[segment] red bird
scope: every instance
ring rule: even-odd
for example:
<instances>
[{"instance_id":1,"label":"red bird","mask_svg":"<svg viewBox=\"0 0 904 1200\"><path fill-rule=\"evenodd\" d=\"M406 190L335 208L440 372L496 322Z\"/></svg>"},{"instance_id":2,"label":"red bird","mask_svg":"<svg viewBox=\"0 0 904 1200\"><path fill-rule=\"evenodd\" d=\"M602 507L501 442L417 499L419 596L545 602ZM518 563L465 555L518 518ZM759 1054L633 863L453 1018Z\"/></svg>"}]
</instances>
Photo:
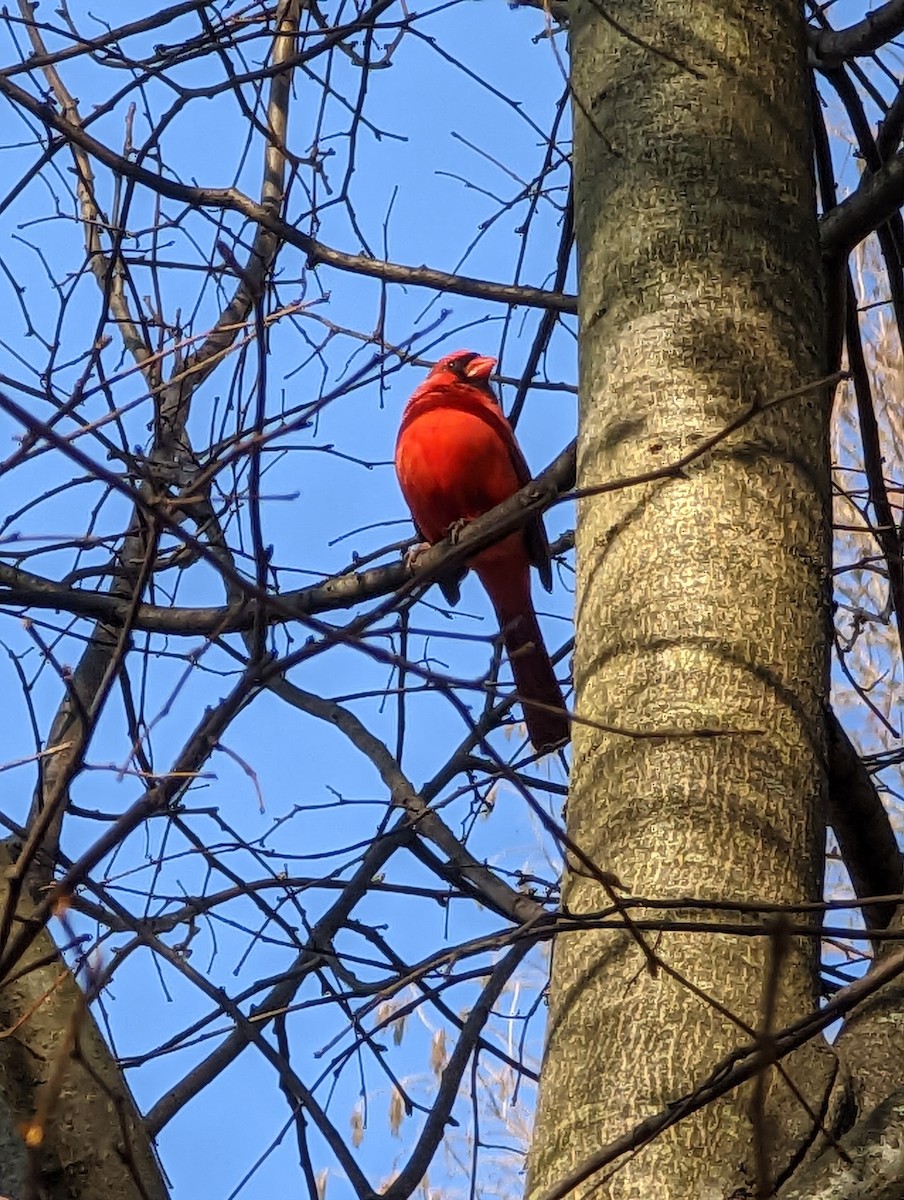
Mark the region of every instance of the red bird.
<instances>
[{"instance_id":1,"label":"red bird","mask_svg":"<svg viewBox=\"0 0 904 1200\"><path fill-rule=\"evenodd\" d=\"M530 470L488 381L497 360L464 350L443 357L412 395L404 411L395 451L395 466L400 486L421 535L433 544L441 540L460 522L473 520L503 502L531 480ZM543 640L530 595L530 564L537 566L545 590L551 590L552 580L547 539L541 517L536 517L521 529L474 555L470 562L493 603L510 661L530 740L538 752L546 752L567 741L570 731L563 697Z\"/></svg>"}]
</instances>

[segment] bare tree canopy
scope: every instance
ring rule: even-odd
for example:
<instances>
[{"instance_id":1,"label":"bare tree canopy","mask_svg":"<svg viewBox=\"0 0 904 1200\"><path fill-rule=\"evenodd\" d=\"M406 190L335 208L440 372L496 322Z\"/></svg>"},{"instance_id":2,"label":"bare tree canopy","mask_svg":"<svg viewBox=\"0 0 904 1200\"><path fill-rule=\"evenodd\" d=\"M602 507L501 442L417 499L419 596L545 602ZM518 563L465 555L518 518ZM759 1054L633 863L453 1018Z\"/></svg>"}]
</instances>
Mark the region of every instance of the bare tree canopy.
<instances>
[{"instance_id":1,"label":"bare tree canopy","mask_svg":"<svg viewBox=\"0 0 904 1200\"><path fill-rule=\"evenodd\" d=\"M414 12L404 0L41 6L20 0L0 13L3 181L0 185L0 669L5 683L0 915L0 1194L12 1200L306 1194L313 1198L566 1197L901 1196L902 861L896 838L904 756L904 221L904 4L651 0L442 3ZM415 530L392 467L404 403L440 359L474 350L482 418L505 447L509 498L491 508L474 443L462 449L460 509ZM484 563L539 564L532 597L540 620L517 631L495 588ZM538 640L545 643L568 710L572 746L539 755L563 724L526 694ZM435 474L439 449L430 423L415 448Z\"/></svg>"}]
</instances>

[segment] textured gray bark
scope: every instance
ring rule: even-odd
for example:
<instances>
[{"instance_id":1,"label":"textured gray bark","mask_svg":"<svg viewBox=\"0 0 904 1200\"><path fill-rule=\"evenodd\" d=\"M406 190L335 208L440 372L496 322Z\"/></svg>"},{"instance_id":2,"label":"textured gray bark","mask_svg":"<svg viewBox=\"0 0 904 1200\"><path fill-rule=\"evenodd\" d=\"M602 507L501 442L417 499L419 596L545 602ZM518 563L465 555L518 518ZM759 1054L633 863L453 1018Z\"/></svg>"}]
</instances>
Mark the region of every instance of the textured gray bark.
<instances>
[{"instance_id":1,"label":"textured gray bark","mask_svg":"<svg viewBox=\"0 0 904 1200\"><path fill-rule=\"evenodd\" d=\"M846 1161L833 1149L828 1150L800 1173L778 1193L779 1200L900 1200L904 1194L904 1091L900 1090L893 1094L841 1139L841 1144L850 1161Z\"/></svg>"},{"instance_id":2,"label":"textured gray bark","mask_svg":"<svg viewBox=\"0 0 904 1200\"><path fill-rule=\"evenodd\" d=\"M847 1022L837 1044L852 1074L859 1111L868 1113L899 1088L904 1077L904 976L898 976L879 990L856 1009ZM881 945L877 958L877 964L887 960L887 956L900 952L900 943ZM904 930L901 909L889 929L900 936ZM902 1195L904 1195L904 1175L902 1175Z\"/></svg>"},{"instance_id":3,"label":"textured gray bark","mask_svg":"<svg viewBox=\"0 0 904 1200\"><path fill-rule=\"evenodd\" d=\"M24 1197L27 1181L27 1154L17 1123L15 1115L7 1105L4 1099L0 1096L0 1196L6 1197L10 1200L20 1200Z\"/></svg>"},{"instance_id":4,"label":"textured gray bark","mask_svg":"<svg viewBox=\"0 0 904 1200\"><path fill-rule=\"evenodd\" d=\"M58 955L49 933L42 930L23 957L17 974L0 990L0 1095L4 1101L0 1116L0 1194L16 1200L164 1200L168 1194L150 1144L126 1083L85 1004L81 990ZM48 1117L40 1123L44 1140L28 1154L23 1146L22 1130L34 1122L36 1111L46 1110ZM5 846L0 846L0 867L5 869L10 859ZM19 917L27 919L27 899L20 903ZM6 885L0 885L0 906L6 899Z\"/></svg>"},{"instance_id":5,"label":"textured gray bark","mask_svg":"<svg viewBox=\"0 0 904 1200\"><path fill-rule=\"evenodd\" d=\"M626 730L624 737L576 724L568 832L602 869L614 871L633 894L798 902L819 897L824 839L828 598L828 472L826 395L818 389L770 408L770 400L821 378L825 365L803 28L795 0L743 3L628 0L618 6L618 29L591 0L576 2L572 18L576 226L580 261L581 407L577 485L581 489L669 464L758 404L766 409L678 477L581 501L578 524L576 707L580 717ZM717 1060L745 1038L737 1022L760 1029L772 950L765 939L672 934L650 944L669 969L651 975L633 938L583 934L560 939L554 951L548 1035L528 1194L547 1190L585 1157L705 1078ZM762 1097L746 1086L666 1132L604 1179L591 1179L582 1192L625 1200L712 1200L780 1182L819 1137L813 1121L774 1070ZM773 1027L803 1014L815 1004L815 945L802 938L778 947ZM832 1049L811 1044L785 1064L793 1081L831 1128L842 1092ZM604 902L597 883L584 872L565 879L563 901L575 912Z\"/></svg>"}]
</instances>

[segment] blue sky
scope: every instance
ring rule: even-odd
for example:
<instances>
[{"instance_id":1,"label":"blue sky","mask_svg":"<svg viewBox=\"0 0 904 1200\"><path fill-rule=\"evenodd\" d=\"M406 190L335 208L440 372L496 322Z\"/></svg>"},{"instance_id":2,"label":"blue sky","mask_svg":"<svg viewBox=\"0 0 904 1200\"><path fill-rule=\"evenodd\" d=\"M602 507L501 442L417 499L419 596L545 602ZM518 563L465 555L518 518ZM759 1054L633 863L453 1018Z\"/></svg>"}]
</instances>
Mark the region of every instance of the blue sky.
<instances>
[{"instance_id":1,"label":"blue sky","mask_svg":"<svg viewBox=\"0 0 904 1200\"><path fill-rule=\"evenodd\" d=\"M481 0L442 6L415 22L386 69L371 73L349 192L354 212L323 195L340 191L348 159L348 114L340 97L356 96L361 73L339 53L329 62L333 96L321 111L323 59L313 64L318 78L296 77L288 145L303 157L318 137L328 177L317 180L318 238L339 248L508 282L520 253L522 282L548 284L567 179L560 169L526 236L521 231L531 199L517 199L543 162L543 134L563 93L563 77L539 13ZM335 732L264 694L237 720L185 801L188 810L215 808L244 841L262 839L263 863L234 846L212 817L188 811L185 821L244 878L348 869L385 811L385 790L371 767ZM372 382L324 409L314 428L296 432L265 462L263 524L282 588L299 587L411 534L390 463L400 410L425 368L412 366ZM385 337L398 345L411 339L427 359L461 346L502 356L501 370L517 376L540 315L520 309L507 322L501 306L368 281L335 271L305 272L300 253L288 247L281 255L271 306L309 305L272 325L266 387L271 412L313 399L369 360L372 347L340 332L314 357L327 329L371 332L383 311ZM63 397L79 377L101 313L101 294L87 271L72 196L70 163L59 153L48 184L34 180L0 216L2 243L0 373L37 389L55 340L53 385ZM271 1068L251 1049L164 1130L159 1147L176 1196L226 1197L267 1149L289 1115ZM157 638L146 673L135 663L131 682L152 725L148 738L157 770L166 768L203 709L228 691L234 666L222 651ZM258 193L261 149L231 95L192 98L168 127L161 142L168 169L188 181ZM142 1055L212 1007L180 973L137 950L119 963L101 1008L119 1054ZM22 565L52 577L106 563L105 545L79 554L57 545L82 538L91 518L97 536L114 534L125 518L125 501L86 481L67 487L8 524L1 535L14 550L44 548ZM227 886L178 835L153 826L130 839L104 874L117 896L140 913L142 901L126 889L156 887L158 912L187 895ZM285 968L292 950L255 936L261 917L248 901L235 901L212 923L201 920L188 963L231 992ZM389 1134L390 1083L365 1054L363 1077L353 1057L336 1082L329 1109L344 1132L363 1090L369 1125L357 1155L374 1182L402 1161L422 1117L406 1120L397 1143ZM469 906L423 904L412 919L411 900L383 896L354 915L386 925L396 951L412 960L499 923ZM458 676L485 671L494 629L489 604L470 579L454 622L420 605L413 623L436 634L410 643ZM129 757L121 697L113 695L72 798L87 810L118 814L140 793L139 779L116 771ZM540 831L519 800L502 786L491 815L478 819L469 845L494 865L555 875L542 856ZM205 333L219 310L224 294L191 270L163 269L157 281L136 266L136 293L193 336ZM419 694L410 703L403 766L416 785L433 774L466 729L443 699ZM574 434L576 400L569 390L536 390L524 410L518 434L532 467L543 467ZM300 686L331 697L380 691L389 683L388 670L351 648L316 657L292 676ZM197 393L189 429L197 446L208 444L211 428L234 428L234 403L254 395L255 356L236 369L235 355ZM121 148L129 103L136 101L132 141L139 148L176 94L153 78L89 127L95 137ZM318 1068L314 1052L342 1033L323 1063L350 1041L344 1017L320 1007L314 982L298 994L310 1007L288 1023L306 1079ZM147 446L150 408L140 381L114 339L102 360L118 406L135 405L123 419L130 446ZM159 258L203 262L217 234L208 218L164 200L161 214L176 223L159 234ZM15 617L8 616L0 637L28 674L41 727L46 729L62 688ZM422 1101L431 1091L430 1048L443 1021L412 1015L393 1067ZM58 455L45 453L0 480L0 511L7 513L74 474ZM140 1105L153 1104L213 1043L203 1042L129 1072ZM76 58L60 69L84 116L127 82L128 75ZM5 107L1 125L8 182L27 172L37 156L33 126ZM297 1151L291 1131L238 1194L263 1196L297 1178ZM76 662L87 627L44 612L37 625L61 664ZM177 603L222 603L222 590L212 572L201 564L186 572L172 593ZM568 638L571 597L568 572L541 605L553 648ZM135 259L150 250L153 202L140 192L128 210L126 251ZM6 762L35 752L26 706L12 701L1 750ZM565 327L556 334L542 371L550 380L574 383L576 349ZM5 811L22 820L35 782L32 765L7 773ZM394 746L396 709L375 698L351 702L355 712ZM133 56L198 34L196 17L126 43ZM225 76L213 57L172 72L181 87L215 88ZM302 168L289 196L288 217L310 232L312 173ZM120 22L119 5L69 6L81 32L101 31L90 15ZM436 886L426 871L404 855L392 863L387 880ZM505 1011L528 1011L540 975L532 968L505 1001ZM74 855L98 834L96 821L74 819L64 847ZM110 175L97 169L98 198L107 214L117 201ZM456 832L472 823L467 796L445 810ZM8 276L22 282L36 335L30 336ZM81 409L90 420L106 416L108 399L100 388ZM304 918L314 919L333 895L304 895ZM11 696L20 692L13 664L3 655L0 665ZM448 992L454 1009L474 1001L472 984ZM205 649L188 677L174 653ZM17 429L1 423L0 454L11 453ZM550 515L551 535L569 527L570 514L562 508ZM78 444L107 466L105 449L87 435ZM103 943L104 963L130 940L121 934ZM346 934L339 946L367 957L367 944ZM457 1167L442 1155L434 1168L436 1184ZM311 1139L318 1169L331 1161L316 1136ZM333 1169L327 1195L348 1194ZM445 633L481 635L477 644L447 639ZM261 41L246 50L249 67L261 58ZM514 754L519 740L500 738L500 753ZM500 1033L519 1039L521 1026L499 1023ZM2 61L19 57L6 34ZM466 1127L451 1142L465 1150ZM133 5L129 20L152 7Z\"/></svg>"},{"instance_id":2,"label":"blue sky","mask_svg":"<svg viewBox=\"0 0 904 1200\"><path fill-rule=\"evenodd\" d=\"M303 160L317 143L326 177L301 164L289 194L287 218L307 232L316 206L316 236L339 249L510 282L521 255L520 282L550 285L567 179L559 168L524 232L535 199L524 191L542 165L547 131L563 95L564 38L545 38L542 14L491 0L463 0L422 12L391 56L391 65L370 74L346 205L339 201L350 153L346 99L359 100L360 71L339 52L329 62L330 95L322 105L324 58L296 76L288 145ZM385 810L386 792L375 771L337 731L264 694L239 717L186 799L185 823L243 879L275 873L346 876ZM390 465L399 415L423 365L389 371L322 409L315 426L283 437L266 460L262 520L281 589L303 586L410 535L410 523ZM324 267L311 273L291 246L281 253L270 309L298 308L270 326L266 390L271 414L318 399L374 354L366 339L381 321L388 343L412 343L426 360L462 346L501 355L501 373L517 378L541 315L416 288L390 287ZM61 151L45 181L35 178L0 215L1 373L37 390L51 355L55 393L65 399L84 369L79 359L96 335L103 300L88 272L72 199L70 163ZM249 1050L164 1130L159 1145L175 1197L226 1197L253 1170L242 1196L265 1196L299 1178L293 1132L267 1153L289 1115L272 1070L255 1050ZM0 551L41 550L22 565L53 578L106 563L104 544L76 554L68 541L118 533L128 506L90 481L64 485L74 472L58 454L42 454L0 479L0 513L10 514L46 490L61 487L0 530ZM176 68L171 79L193 91L162 136L166 167L183 180L257 194L261 145L229 91L207 98L226 78L214 56ZM146 669L134 661L131 683L150 725L146 739L158 771L170 764L202 710L228 692L236 665L227 652L196 639L151 639ZM138 949L118 965L101 1013L120 1054L141 1056L210 1011L211 1004L185 976ZM157 824L133 837L104 871L118 899L142 913L141 889L154 886L153 913L179 905L184 897L230 886L179 833ZM245 898L199 921L187 962L230 993L286 968L294 952ZM442 816L493 867L556 877L536 820L513 791L502 785L490 813L474 814L471 796L450 794ZM409 653L457 676L478 677L487 667L494 627L488 601L470 578L453 620L446 615L436 588L415 611ZM407 1119L396 1142L389 1132L390 1082L366 1053L317 1090L344 1132L362 1094L368 1103L368 1127L357 1157L374 1183L402 1164L423 1116ZM557 329L538 377L565 386L532 389L517 429L529 462L538 471L574 436L576 347L570 318ZM383 894L368 900L354 916L384 926L395 950L410 961L499 924L474 908ZM351 647L315 657L291 675L298 686L347 703L394 750L397 710L382 698L390 670ZM86 810L118 815L141 791L130 762L122 699L116 693L103 717L72 798ZM222 306L224 290L197 271L167 266L155 278L136 264L131 301L181 319L184 336L203 336ZM432 777L466 729L445 699L429 691L408 698L403 766L415 786ZM233 354L196 394L189 428L197 448L236 426L236 409L254 400L256 356ZM288 1021L298 1070L309 1083L351 1041L347 1021L311 979L297 999L307 1006ZM132 408L122 418L129 446L147 447L150 401L115 337L102 358L111 389L97 388L81 409L90 420L107 417L109 396ZM157 253L164 261L202 264L221 234L206 216L164 200ZM122 147L129 103L136 102L132 140L140 148L178 94L153 77L90 127L102 142ZM412 1014L391 1064L419 1100L431 1093L430 1048L445 1022L420 1010ZM48 726L62 687L15 615L6 615L0 640L23 663L42 731ZM129 1072L140 1105L149 1107L216 1043L204 1039ZM75 58L61 69L84 117L129 81L130 73ZM10 702L0 757L9 763L35 753L30 718L11 659L0 656ZM542 977L539 953L503 1000L495 1034L516 1047ZM35 126L3 106L0 127L7 188L36 162ZM160 577L160 602L222 604L222 586L210 568L196 563L176 583L175 571ZM565 564L551 598L534 588L551 649L569 637L571 575ZM38 613L38 629L61 663L75 663L88 625ZM438 1155L429 1183L458 1195L465 1185L454 1155L466 1153L470 1110L462 1103L449 1155ZM154 200L139 192L128 210L126 249L133 262L151 251ZM135 56L197 36L198 20L192 16L127 43ZM7 773L4 809L14 820L25 817L35 772L27 764ZM314 888L281 907L291 927L318 918L334 893ZM83 34L123 19L121 5L79 3L68 10ZM488 1192L519 1190L506 1152L492 1152L482 1168ZM404 854L389 867L386 882L436 887L436 878ZM495 1143L508 1144L532 1097L525 1089L523 1114L484 1115ZM98 822L77 817L67 830L65 849L75 855L98 835ZM350 1194L315 1135L315 1167L330 1169L328 1197ZM118 200L111 177L97 170L98 197L108 214ZM347 933L338 947L365 960L375 953L362 937ZM448 1002L457 1011L474 1002L470 981L449 989ZM562 505L548 516L552 537L570 527L573 515ZM18 429L0 420L0 459L12 452ZM227 524L235 546L249 545L246 515ZM527 1032L528 1056L539 1052L542 1009ZM105 448L88 434L78 443L109 469ZM378 40L391 43L403 8L395 5ZM118 934L101 947L106 964L130 939ZM503 757L516 755L520 742L500 735L494 743ZM1 43L4 64L19 58L7 30ZM549 761L536 772L561 784L562 768ZM253 40L244 51L253 68L265 43ZM156 8L143 0L129 7L129 20ZM222 489L246 487L247 476L225 477ZM176 654L200 652L190 673ZM308 634L300 625L289 631L296 649ZM330 6L329 19L347 19L348 9ZM567 151L567 114L560 128L560 148ZM226 237L240 233L241 222L228 219ZM20 298L35 325L30 337ZM365 962L362 977L380 974Z\"/></svg>"}]
</instances>

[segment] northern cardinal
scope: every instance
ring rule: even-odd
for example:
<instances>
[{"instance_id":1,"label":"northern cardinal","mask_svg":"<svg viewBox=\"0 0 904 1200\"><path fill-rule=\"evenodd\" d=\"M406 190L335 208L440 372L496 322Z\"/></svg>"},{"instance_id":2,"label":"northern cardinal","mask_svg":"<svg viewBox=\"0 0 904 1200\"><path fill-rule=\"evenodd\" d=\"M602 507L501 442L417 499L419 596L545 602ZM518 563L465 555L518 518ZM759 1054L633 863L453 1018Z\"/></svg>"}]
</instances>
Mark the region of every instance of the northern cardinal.
<instances>
[{"instance_id":1,"label":"northern cardinal","mask_svg":"<svg viewBox=\"0 0 904 1200\"><path fill-rule=\"evenodd\" d=\"M441 359L410 398L403 414L395 451L395 466L400 486L420 534L431 543L438 542L462 522L473 520L510 497L531 479L529 468L488 381L497 360L460 350ZM545 590L551 590L552 580L547 539L541 517L534 518L521 529L476 554L469 561L493 603L510 661L530 740L538 752L546 752L567 741L570 731L563 697L543 640L531 598L530 564L537 566Z\"/></svg>"}]
</instances>

